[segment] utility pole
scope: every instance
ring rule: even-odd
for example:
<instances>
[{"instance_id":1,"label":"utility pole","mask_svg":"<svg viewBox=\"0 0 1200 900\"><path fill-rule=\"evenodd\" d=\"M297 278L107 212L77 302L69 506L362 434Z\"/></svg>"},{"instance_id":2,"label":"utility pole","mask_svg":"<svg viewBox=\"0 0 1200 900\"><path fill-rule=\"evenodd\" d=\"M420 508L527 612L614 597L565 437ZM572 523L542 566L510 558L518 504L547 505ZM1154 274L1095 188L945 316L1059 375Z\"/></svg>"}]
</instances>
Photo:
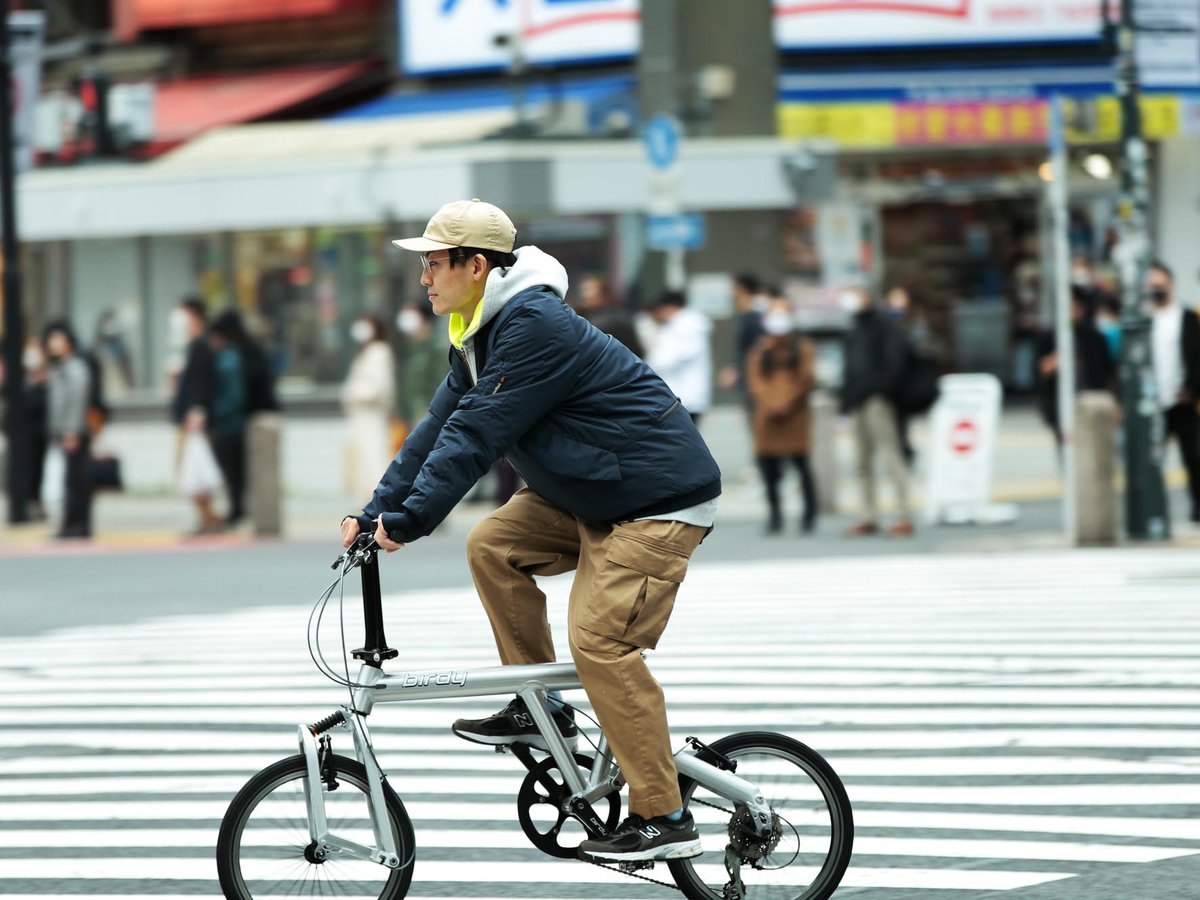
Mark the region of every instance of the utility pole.
<instances>
[{"instance_id":1,"label":"utility pole","mask_svg":"<svg viewBox=\"0 0 1200 900\"><path fill-rule=\"evenodd\" d=\"M8 457L6 479L8 502L8 522L15 524L29 521L28 503L31 498L29 433L25 400L25 382L22 356L24 342L21 279L15 205L15 169L12 113L13 109L11 43L7 2L0 5L3 18L0 27L0 226L3 230L2 247L3 281L4 373L5 426Z\"/></svg>"},{"instance_id":2,"label":"utility pole","mask_svg":"<svg viewBox=\"0 0 1200 900\"><path fill-rule=\"evenodd\" d=\"M1148 151L1142 135L1139 97L1134 0L1122 0L1117 34L1116 89L1121 109L1122 131L1122 169L1118 208L1120 244L1116 255L1120 274L1122 339L1119 377L1125 429L1126 523L1128 536L1139 539L1168 540L1170 531L1162 469L1164 440L1164 429L1151 355L1150 322L1143 306L1143 287L1151 254L1148 217L1149 203Z\"/></svg>"},{"instance_id":3,"label":"utility pole","mask_svg":"<svg viewBox=\"0 0 1200 900\"><path fill-rule=\"evenodd\" d=\"M1072 302L1069 277L1068 204L1068 161L1064 130L1062 96L1056 95L1051 98L1050 140L1052 177L1047 187L1053 232L1053 289L1056 313L1057 394L1058 424L1061 441L1063 483L1062 514L1065 535L1069 546L1074 546L1077 540L1075 416L1076 384L1074 330L1071 314Z\"/></svg>"}]
</instances>

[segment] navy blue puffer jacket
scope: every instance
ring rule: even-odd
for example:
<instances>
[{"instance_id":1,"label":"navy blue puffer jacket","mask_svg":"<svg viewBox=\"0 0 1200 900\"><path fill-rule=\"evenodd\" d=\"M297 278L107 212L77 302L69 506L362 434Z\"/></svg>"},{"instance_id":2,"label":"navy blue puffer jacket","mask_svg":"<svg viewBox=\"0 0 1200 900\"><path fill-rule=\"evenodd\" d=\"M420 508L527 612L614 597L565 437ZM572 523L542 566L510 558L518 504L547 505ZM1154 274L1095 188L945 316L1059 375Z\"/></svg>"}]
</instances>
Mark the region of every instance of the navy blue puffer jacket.
<instances>
[{"instance_id":1,"label":"navy blue puffer jacket","mask_svg":"<svg viewBox=\"0 0 1200 900\"><path fill-rule=\"evenodd\" d=\"M538 286L516 293L473 337L476 383L462 351L451 350L451 371L433 399L428 416L413 430L381 481L359 522L366 529L379 514L391 539L408 543L431 532L500 456L506 456L536 494L587 522L611 523L684 509L717 497L721 490L719 468L686 411L661 379L632 352L576 314L551 290Z\"/></svg>"}]
</instances>

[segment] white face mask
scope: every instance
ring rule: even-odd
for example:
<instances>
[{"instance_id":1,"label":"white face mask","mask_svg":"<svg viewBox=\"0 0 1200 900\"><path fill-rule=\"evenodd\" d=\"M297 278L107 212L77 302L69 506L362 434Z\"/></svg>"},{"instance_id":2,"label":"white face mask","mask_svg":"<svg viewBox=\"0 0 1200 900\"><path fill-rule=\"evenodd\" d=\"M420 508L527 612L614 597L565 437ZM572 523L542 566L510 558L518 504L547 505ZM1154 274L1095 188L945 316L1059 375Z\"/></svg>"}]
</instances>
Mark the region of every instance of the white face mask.
<instances>
[{"instance_id":1,"label":"white face mask","mask_svg":"<svg viewBox=\"0 0 1200 900\"><path fill-rule=\"evenodd\" d=\"M173 343L181 345L187 343L190 337L190 314L180 308L176 307L170 312L168 327L170 338Z\"/></svg>"},{"instance_id":2,"label":"white face mask","mask_svg":"<svg viewBox=\"0 0 1200 900\"><path fill-rule=\"evenodd\" d=\"M851 314L858 313L863 307L863 303L861 295L857 291L848 290L842 292L839 296L839 303L844 311Z\"/></svg>"},{"instance_id":3,"label":"white face mask","mask_svg":"<svg viewBox=\"0 0 1200 900\"><path fill-rule=\"evenodd\" d=\"M42 353L35 348L30 347L24 350L22 357L23 365L26 370L32 371L39 370L44 364L45 360Z\"/></svg>"},{"instance_id":4,"label":"white face mask","mask_svg":"<svg viewBox=\"0 0 1200 900\"><path fill-rule=\"evenodd\" d=\"M418 332L421 328L424 322L424 318L417 310L410 308L404 308L399 311L396 318L396 324L399 331L403 334L408 335L412 335Z\"/></svg>"},{"instance_id":5,"label":"white face mask","mask_svg":"<svg viewBox=\"0 0 1200 900\"><path fill-rule=\"evenodd\" d=\"M364 344L372 339L374 335L374 330L370 323L362 320L358 320L353 323L350 328L350 335L353 341L359 344Z\"/></svg>"},{"instance_id":6,"label":"white face mask","mask_svg":"<svg viewBox=\"0 0 1200 900\"><path fill-rule=\"evenodd\" d=\"M791 316L783 312L769 312L763 318L762 323L764 331L769 335L778 336L790 333L793 329L793 321Z\"/></svg>"}]
</instances>

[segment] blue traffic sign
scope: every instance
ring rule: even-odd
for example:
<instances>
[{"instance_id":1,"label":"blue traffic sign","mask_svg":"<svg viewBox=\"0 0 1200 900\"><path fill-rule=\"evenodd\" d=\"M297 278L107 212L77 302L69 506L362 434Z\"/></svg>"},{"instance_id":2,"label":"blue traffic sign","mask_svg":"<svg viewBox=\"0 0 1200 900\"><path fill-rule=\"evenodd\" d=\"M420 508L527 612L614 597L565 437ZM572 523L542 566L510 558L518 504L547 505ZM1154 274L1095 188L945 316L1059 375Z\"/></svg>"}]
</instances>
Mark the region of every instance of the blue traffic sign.
<instances>
[{"instance_id":1,"label":"blue traffic sign","mask_svg":"<svg viewBox=\"0 0 1200 900\"><path fill-rule=\"evenodd\" d=\"M680 138L680 127L676 118L663 114L658 114L649 118L644 126L643 139L649 161L654 168L663 169L669 168L677 161Z\"/></svg>"},{"instance_id":2,"label":"blue traffic sign","mask_svg":"<svg viewBox=\"0 0 1200 900\"><path fill-rule=\"evenodd\" d=\"M678 249L693 250L702 247L706 240L706 221L701 213L684 213L676 215L649 215L646 221L646 240L649 247L656 250L671 250Z\"/></svg>"}]
</instances>

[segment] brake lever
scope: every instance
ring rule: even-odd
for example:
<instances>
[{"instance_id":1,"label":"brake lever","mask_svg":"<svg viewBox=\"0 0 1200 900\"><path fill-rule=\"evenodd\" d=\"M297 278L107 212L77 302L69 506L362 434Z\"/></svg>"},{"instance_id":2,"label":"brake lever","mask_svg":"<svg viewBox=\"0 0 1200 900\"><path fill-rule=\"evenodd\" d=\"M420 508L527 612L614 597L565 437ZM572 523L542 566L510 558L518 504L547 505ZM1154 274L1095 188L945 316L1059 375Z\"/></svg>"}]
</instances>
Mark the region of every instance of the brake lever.
<instances>
[{"instance_id":1,"label":"brake lever","mask_svg":"<svg viewBox=\"0 0 1200 900\"><path fill-rule=\"evenodd\" d=\"M371 554L377 552L380 548L373 536L363 536L359 537L351 547L340 555L330 567L335 571L344 565L348 556L351 557L352 563L349 568L354 568L368 561Z\"/></svg>"}]
</instances>

